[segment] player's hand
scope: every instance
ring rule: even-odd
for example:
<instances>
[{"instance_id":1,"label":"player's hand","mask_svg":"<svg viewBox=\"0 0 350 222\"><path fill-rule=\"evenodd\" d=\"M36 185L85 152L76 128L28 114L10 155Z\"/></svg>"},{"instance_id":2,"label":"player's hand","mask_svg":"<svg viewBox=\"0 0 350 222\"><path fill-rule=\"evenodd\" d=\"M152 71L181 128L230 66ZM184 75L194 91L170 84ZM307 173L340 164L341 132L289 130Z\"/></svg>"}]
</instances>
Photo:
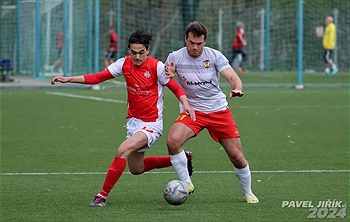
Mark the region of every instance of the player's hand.
<instances>
[{"instance_id":1,"label":"player's hand","mask_svg":"<svg viewBox=\"0 0 350 222\"><path fill-rule=\"evenodd\" d=\"M186 108L184 105L184 110L185 114L189 115L191 119L191 120L196 121L196 116L195 112L192 108L188 106Z\"/></svg>"},{"instance_id":2,"label":"player's hand","mask_svg":"<svg viewBox=\"0 0 350 222\"><path fill-rule=\"evenodd\" d=\"M167 79L168 78L170 78L174 77L175 73L175 69L174 62L172 62L171 61L170 66L165 66L165 71Z\"/></svg>"},{"instance_id":3,"label":"player's hand","mask_svg":"<svg viewBox=\"0 0 350 222\"><path fill-rule=\"evenodd\" d=\"M242 97L244 94L245 93L240 90L231 90L230 93L230 99L233 97Z\"/></svg>"},{"instance_id":4,"label":"player's hand","mask_svg":"<svg viewBox=\"0 0 350 222\"><path fill-rule=\"evenodd\" d=\"M56 82L66 83L69 82L69 78L65 77L57 76L55 77L53 77L51 81L51 84L54 85L55 85Z\"/></svg>"}]
</instances>

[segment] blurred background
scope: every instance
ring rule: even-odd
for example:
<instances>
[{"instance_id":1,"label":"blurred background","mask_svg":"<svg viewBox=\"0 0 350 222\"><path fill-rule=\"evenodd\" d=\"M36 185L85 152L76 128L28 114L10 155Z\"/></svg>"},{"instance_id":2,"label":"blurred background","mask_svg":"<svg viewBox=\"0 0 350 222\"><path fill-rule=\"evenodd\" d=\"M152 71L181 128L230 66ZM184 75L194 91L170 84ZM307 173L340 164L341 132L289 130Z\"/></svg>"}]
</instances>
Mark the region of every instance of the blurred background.
<instances>
[{"instance_id":1,"label":"blurred background","mask_svg":"<svg viewBox=\"0 0 350 222\"><path fill-rule=\"evenodd\" d=\"M154 36L151 46L151 56L164 61L170 52L184 46L184 34L187 24L194 20L200 21L208 27L209 34L206 46L221 50L229 59L231 56L231 46L236 30L236 24L239 20L244 23L245 37L248 43L245 49L249 59L245 64L246 73L251 71L260 75L269 75L274 72L292 72L297 82L298 54L302 57L302 73L323 72L324 68L322 38L316 35L316 28L324 25L324 18L329 15L333 16L337 29L337 46L334 52L334 59L342 72L348 73L350 69L350 1L346 0L194 0L38 0L2 0L0 4L1 8L0 37L0 59L10 61L10 65L16 75L25 75L37 78L46 78L60 73L60 69L51 70L50 66L63 55L62 75L68 76L99 71L105 69L104 55L109 43L108 27L114 26L119 39L119 50L117 54L118 58L127 56L127 39L133 31L139 28L144 28L153 32ZM63 43L62 51L58 49L59 42ZM232 65L237 66L237 60ZM298 50L299 45L303 51ZM302 33L298 32L301 27Z\"/></svg>"}]
</instances>

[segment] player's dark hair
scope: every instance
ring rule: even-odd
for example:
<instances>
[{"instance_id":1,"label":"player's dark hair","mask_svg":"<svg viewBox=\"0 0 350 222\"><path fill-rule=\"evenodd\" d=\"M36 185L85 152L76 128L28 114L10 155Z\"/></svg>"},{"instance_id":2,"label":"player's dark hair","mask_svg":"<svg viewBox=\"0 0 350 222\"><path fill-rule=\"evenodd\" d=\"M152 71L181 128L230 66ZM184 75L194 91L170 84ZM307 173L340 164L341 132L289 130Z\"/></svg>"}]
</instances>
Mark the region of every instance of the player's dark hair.
<instances>
[{"instance_id":1,"label":"player's dark hair","mask_svg":"<svg viewBox=\"0 0 350 222\"><path fill-rule=\"evenodd\" d=\"M128 42L128 48L130 48L130 45L133 44L143 44L148 50L150 43L151 39L152 40L153 35L152 33L147 31L143 29L139 29L135 31L131 34L131 35Z\"/></svg>"},{"instance_id":2,"label":"player's dark hair","mask_svg":"<svg viewBox=\"0 0 350 222\"><path fill-rule=\"evenodd\" d=\"M186 31L186 38L188 38L190 32L191 33L192 33L194 37L199 37L203 35L205 40L207 39L207 28L201 23L197 21L193 21L187 26Z\"/></svg>"}]
</instances>

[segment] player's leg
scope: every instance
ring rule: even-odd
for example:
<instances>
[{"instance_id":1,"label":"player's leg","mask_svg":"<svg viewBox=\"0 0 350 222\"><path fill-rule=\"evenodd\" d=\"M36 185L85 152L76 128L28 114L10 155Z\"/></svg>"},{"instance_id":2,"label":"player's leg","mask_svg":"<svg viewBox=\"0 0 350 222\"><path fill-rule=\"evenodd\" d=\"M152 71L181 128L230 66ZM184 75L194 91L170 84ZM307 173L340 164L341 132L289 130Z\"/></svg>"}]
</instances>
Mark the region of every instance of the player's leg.
<instances>
[{"instance_id":1,"label":"player's leg","mask_svg":"<svg viewBox=\"0 0 350 222\"><path fill-rule=\"evenodd\" d=\"M329 55L328 66L332 68L332 73L330 74L335 75L339 70L334 62L331 57L332 57L333 50L328 50L330 51Z\"/></svg>"},{"instance_id":2,"label":"player's leg","mask_svg":"<svg viewBox=\"0 0 350 222\"><path fill-rule=\"evenodd\" d=\"M241 145L240 136L238 129L235 122L229 109L217 112L208 115L207 122L209 123L208 128L209 133L214 140L222 145L226 152L230 160L234 166L234 170L240 182L244 197L248 203L258 203L259 201L251 191L251 175L248 163L243 154Z\"/></svg>"},{"instance_id":3,"label":"player's leg","mask_svg":"<svg viewBox=\"0 0 350 222\"><path fill-rule=\"evenodd\" d=\"M244 50L243 49L240 51L242 58L241 62L240 60L240 65L239 66L243 68L243 64L248 60L248 57Z\"/></svg>"},{"instance_id":4,"label":"player's leg","mask_svg":"<svg viewBox=\"0 0 350 222\"><path fill-rule=\"evenodd\" d=\"M63 57L60 57L58 61L58 63L59 67L58 72L62 73L63 71Z\"/></svg>"},{"instance_id":5,"label":"player's leg","mask_svg":"<svg viewBox=\"0 0 350 222\"><path fill-rule=\"evenodd\" d=\"M143 163L144 156L144 152L133 151L133 152L128 155L127 160L130 172L131 173L135 175L138 175L143 173L144 171L144 161Z\"/></svg>"},{"instance_id":6,"label":"player's leg","mask_svg":"<svg viewBox=\"0 0 350 222\"><path fill-rule=\"evenodd\" d=\"M232 55L230 60L229 61L230 65L233 66L234 61L237 55L238 55L238 51L234 49L232 49Z\"/></svg>"},{"instance_id":7,"label":"player's leg","mask_svg":"<svg viewBox=\"0 0 350 222\"><path fill-rule=\"evenodd\" d=\"M139 150L136 150L129 154L127 158L130 171L133 174L141 174L144 172L157 168L161 168L168 167L172 165L171 158L170 156L151 156L144 158L144 152L154 144L159 137L159 134L153 133L162 126L155 124L148 124L149 129L153 129L152 132L145 130L141 131L148 137L148 143L146 147ZM191 161L192 159L192 152L187 152L185 153L187 164L188 162L186 169L188 174L191 175L192 173L192 165Z\"/></svg>"},{"instance_id":8,"label":"player's leg","mask_svg":"<svg viewBox=\"0 0 350 222\"><path fill-rule=\"evenodd\" d=\"M111 64L115 61L114 57L115 59L117 52L112 52L110 57L109 60L109 64Z\"/></svg>"},{"instance_id":9,"label":"player's leg","mask_svg":"<svg viewBox=\"0 0 350 222\"><path fill-rule=\"evenodd\" d=\"M160 137L162 135L163 127L163 121L151 122L143 122L140 124L136 121L140 128L139 131L143 133L147 138L147 144L139 150L136 150L129 155L128 156L128 161L130 172L135 175L158 168L162 168L171 166L170 156L151 156L144 158L144 152L152 147Z\"/></svg>"},{"instance_id":10,"label":"player's leg","mask_svg":"<svg viewBox=\"0 0 350 222\"><path fill-rule=\"evenodd\" d=\"M63 58L61 55L61 52L59 52L60 56L59 57L50 67L51 72L54 72L55 67L58 65L62 64Z\"/></svg>"},{"instance_id":11,"label":"player's leg","mask_svg":"<svg viewBox=\"0 0 350 222\"><path fill-rule=\"evenodd\" d=\"M249 165L243 154L243 153L239 136L235 138L225 139L221 139L219 140L228 155L230 160L234 166L234 171L239 180L245 200L249 203L258 203L259 201L257 197L252 193L251 186L252 181L251 176Z\"/></svg>"},{"instance_id":12,"label":"player's leg","mask_svg":"<svg viewBox=\"0 0 350 222\"><path fill-rule=\"evenodd\" d=\"M235 137L237 138L223 139L219 139L220 144L222 145L228 155L230 160L236 168L245 168L248 164L248 163L243 154L240 141L240 137Z\"/></svg>"},{"instance_id":13,"label":"player's leg","mask_svg":"<svg viewBox=\"0 0 350 222\"><path fill-rule=\"evenodd\" d=\"M151 170L156 169L168 167L172 165L170 160L170 156L149 156L145 158L144 157L144 152L133 151L128 157L128 164L130 172L135 175L138 175Z\"/></svg>"},{"instance_id":14,"label":"player's leg","mask_svg":"<svg viewBox=\"0 0 350 222\"><path fill-rule=\"evenodd\" d=\"M111 55L111 53L108 49L105 54L105 67L108 67L110 63Z\"/></svg>"},{"instance_id":15,"label":"player's leg","mask_svg":"<svg viewBox=\"0 0 350 222\"><path fill-rule=\"evenodd\" d=\"M134 151L142 148L147 145L147 141L148 139L146 135L142 132L137 132L129 138L124 141L118 148L117 153L108 170L101 190L90 205L94 207L97 206L105 206L106 199L110 192L121 176L124 171L126 167L127 157Z\"/></svg>"},{"instance_id":16,"label":"player's leg","mask_svg":"<svg viewBox=\"0 0 350 222\"><path fill-rule=\"evenodd\" d=\"M109 65L109 60L106 56L105 61L105 67L107 68Z\"/></svg>"},{"instance_id":17,"label":"player's leg","mask_svg":"<svg viewBox=\"0 0 350 222\"><path fill-rule=\"evenodd\" d=\"M239 53L237 54L240 54L242 58L241 59L239 62L239 64L237 68L238 73L242 75L244 74L243 65L243 64L247 59L246 53L241 49L240 49L236 51Z\"/></svg>"},{"instance_id":18,"label":"player's leg","mask_svg":"<svg viewBox=\"0 0 350 222\"><path fill-rule=\"evenodd\" d=\"M327 49L324 52L324 59L326 66L324 73L325 75L329 75L330 74L331 58L331 51Z\"/></svg>"},{"instance_id":19,"label":"player's leg","mask_svg":"<svg viewBox=\"0 0 350 222\"><path fill-rule=\"evenodd\" d=\"M179 122L175 122L172 126L170 130L168 135L167 140L168 151L170 155L171 162L181 181L184 181L188 186L190 193L194 192L194 187L192 183L188 169L188 158L182 146L189 139L196 135L191 128L190 128L183 123Z\"/></svg>"}]
</instances>

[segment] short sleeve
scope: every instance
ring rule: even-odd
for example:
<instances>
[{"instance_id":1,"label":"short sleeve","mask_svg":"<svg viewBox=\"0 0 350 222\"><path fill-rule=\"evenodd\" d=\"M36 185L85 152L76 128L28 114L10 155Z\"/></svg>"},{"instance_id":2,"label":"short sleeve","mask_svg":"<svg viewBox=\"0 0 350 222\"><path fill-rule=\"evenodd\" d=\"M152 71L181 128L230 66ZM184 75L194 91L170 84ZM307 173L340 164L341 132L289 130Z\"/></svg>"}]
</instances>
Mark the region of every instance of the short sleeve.
<instances>
[{"instance_id":1,"label":"short sleeve","mask_svg":"<svg viewBox=\"0 0 350 222\"><path fill-rule=\"evenodd\" d=\"M166 75L164 65L160 60L157 64L157 74L159 82L163 85L166 85L168 83L169 79L170 78L166 78Z\"/></svg>"},{"instance_id":2,"label":"short sleeve","mask_svg":"<svg viewBox=\"0 0 350 222\"><path fill-rule=\"evenodd\" d=\"M173 52L169 54L165 63L166 66L170 66L171 61L172 62L175 62L174 53L175 52Z\"/></svg>"},{"instance_id":3,"label":"short sleeve","mask_svg":"<svg viewBox=\"0 0 350 222\"><path fill-rule=\"evenodd\" d=\"M230 65L228 59L219 51L215 50L216 58L217 59L216 62L216 68L218 72L221 72L227 68L231 66Z\"/></svg>"},{"instance_id":4,"label":"short sleeve","mask_svg":"<svg viewBox=\"0 0 350 222\"><path fill-rule=\"evenodd\" d=\"M123 75L124 75L123 70L122 70L125 60L125 58L121 58L119 59L107 67L107 68L111 73L114 77L119 77Z\"/></svg>"}]
</instances>

